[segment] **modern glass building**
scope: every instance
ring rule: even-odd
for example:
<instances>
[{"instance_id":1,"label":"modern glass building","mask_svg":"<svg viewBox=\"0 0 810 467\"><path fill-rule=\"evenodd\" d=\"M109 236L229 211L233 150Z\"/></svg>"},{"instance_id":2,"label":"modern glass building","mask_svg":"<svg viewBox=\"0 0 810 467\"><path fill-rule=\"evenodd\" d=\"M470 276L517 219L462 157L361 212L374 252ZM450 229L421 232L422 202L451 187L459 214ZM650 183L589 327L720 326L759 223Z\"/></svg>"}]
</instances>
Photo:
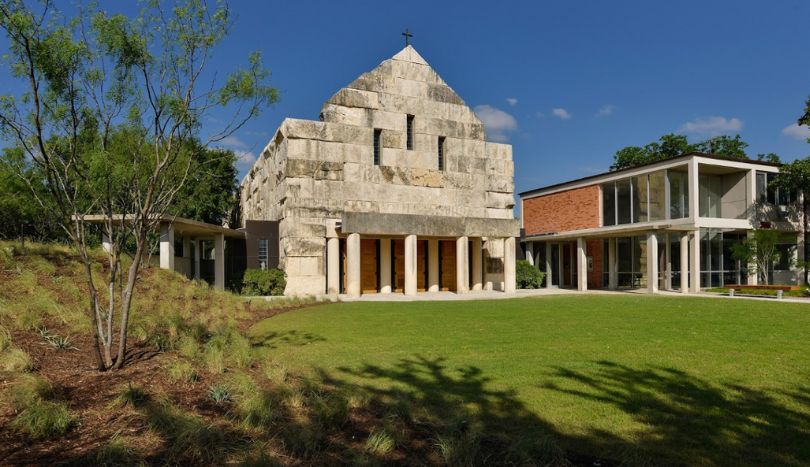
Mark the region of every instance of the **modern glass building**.
<instances>
[{"instance_id":1,"label":"modern glass building","mask_svg":"<svg viewBox=\"0 0 810 467\"><path fill-rule=\"evenodd\" d=\"M605 173L521 193L521 247L525 258L547 273L546 286L580 288L645 288L652 292L662 289L686 291L737 284L759 284L763 278L753 267L734 258L733 245L742 242L754 229L767 228L782 231L779 259L771 265L768 276L772 284L798 284L803 275L797 259L803 257L800 204L796 195L774 188L772 182L779 170L778 164L699 153L692 153L668 160L633 168Z\"/></svg>"}]
</instances>

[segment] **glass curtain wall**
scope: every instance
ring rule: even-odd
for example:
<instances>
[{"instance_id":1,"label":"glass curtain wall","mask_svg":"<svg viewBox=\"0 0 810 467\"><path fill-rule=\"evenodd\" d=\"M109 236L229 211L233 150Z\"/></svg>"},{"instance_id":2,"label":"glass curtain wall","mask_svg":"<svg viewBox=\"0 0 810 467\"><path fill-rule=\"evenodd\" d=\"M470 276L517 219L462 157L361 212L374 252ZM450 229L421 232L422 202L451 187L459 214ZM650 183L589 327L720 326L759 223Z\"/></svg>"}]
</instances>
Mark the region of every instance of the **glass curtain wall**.
<instances>
[{"instance_id":1,"label":"glass curtain wall","mask_svg":"<svg viewBox=\"0 0 810 467\"><path fill-rule=\"evenodd\" d=\"M723 190L723 178L718 175L699 175L699 216L706 217L721 218L721 202Z\"/></svg>"},{"instance_id":2,"label":"glass curtain wall","mask_svg":"<svg viewBox=\"0 0 810 467\"><path fill-rule=\"evenodd\" d=\"M722 287L733 284L743 284L747 282L747 271L746 266L732 257L733 245L743 240L744 234L725 232L714 229L702 229L700 234L701 242L701 287L709 288Z\"/></svg>"},{"instance_id":3,"label":"glass curtain wall","mask_svg":"<svg viewBox=\"0 0 810 467\"><path fill-rule=\"evenodd\" d=\"M687 172L673 171L669 170L667 174L669 184L670 198L669 203L670 219L679 219L689 217L689 204L688 181L688 176Z\"/></svg>"},{"instance_id":4,"label":"glass curtain wall","mask_svg":"<svg viewBox=\"0 0 810 467\"><path fill-rule=\"evenodd\" d=\"M655 172L606 183L601 185L603 202L602 206L603 226L619 225L664 220L667 214L666 209L667 181L666 170Z\"/></svg>"}]
</instances>

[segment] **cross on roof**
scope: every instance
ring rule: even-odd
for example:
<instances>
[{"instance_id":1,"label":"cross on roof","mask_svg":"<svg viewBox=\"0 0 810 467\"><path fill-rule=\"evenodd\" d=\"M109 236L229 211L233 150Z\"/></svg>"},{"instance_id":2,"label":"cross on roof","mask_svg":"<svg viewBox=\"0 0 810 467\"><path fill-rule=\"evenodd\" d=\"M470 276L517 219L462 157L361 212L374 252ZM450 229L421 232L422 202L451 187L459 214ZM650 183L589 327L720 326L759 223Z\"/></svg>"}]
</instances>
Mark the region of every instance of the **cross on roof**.
<instances>
[{"instance_id":1,"label":"cross on roof","mask_svg":"<svg viewBox=\"0 0 810 467\"><path fill-rule=\"evenodd\" d=\"M410 38L413 37L413 34L409 32L409 30L407 27L405 31L401 34L405 37L405 42L406 46L410 45Z\"/></svg>"}]
</instances>

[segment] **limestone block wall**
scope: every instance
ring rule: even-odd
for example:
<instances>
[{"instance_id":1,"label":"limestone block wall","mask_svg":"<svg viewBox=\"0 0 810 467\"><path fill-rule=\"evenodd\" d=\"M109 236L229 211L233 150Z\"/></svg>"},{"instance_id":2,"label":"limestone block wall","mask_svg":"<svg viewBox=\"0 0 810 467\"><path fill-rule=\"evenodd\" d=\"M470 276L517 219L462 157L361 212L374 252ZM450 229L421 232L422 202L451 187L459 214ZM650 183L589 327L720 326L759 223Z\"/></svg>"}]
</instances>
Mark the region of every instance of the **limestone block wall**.
<instances>
[{"instance_id":1,"label":"limestone block wall","mask_svg":"<svg viewBox=\"0 0 810 467\"><path fill-rule=\"evenodd\" d=\"M323 106L320 121L285 119L241 185L242 219L279 220L280 266L288 275L288 293L323 293L325 289L325 257L326 225L340 220L344 212L358 212L501 219L514 219L514 169L511 146L484 141L484 125L461 99L409 45L396 55L335 93ZM374 129L382 130L379 164L374 161ZM412 150L407 147L408 116L413 121ZM439 137L443 139L444 168L439 166ZM492 246L492 258L503 258L503 252Z\"/></svg>"}]
</instances>

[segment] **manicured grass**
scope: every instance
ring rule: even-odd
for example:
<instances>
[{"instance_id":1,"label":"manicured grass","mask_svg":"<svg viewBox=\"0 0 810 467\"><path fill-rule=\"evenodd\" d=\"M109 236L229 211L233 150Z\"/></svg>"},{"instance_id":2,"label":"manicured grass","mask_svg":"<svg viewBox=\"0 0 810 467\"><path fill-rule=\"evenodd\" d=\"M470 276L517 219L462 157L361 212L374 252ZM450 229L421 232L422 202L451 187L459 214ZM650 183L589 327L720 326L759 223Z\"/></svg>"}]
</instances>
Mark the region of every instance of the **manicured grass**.
<instances>
[{"instance_id":1,"label":"manicured grass","mask_svg":"<svg viewBox=\"0 0 810 467\"><path fill-rule=\"evenodd\" d=\"M264 343L268 358L291 368L309 368L334 385L391 395L392 388L414 394L414 400L439 404L461 401L497 426L526 426L529 433L537 427L559 443L569 457L599 457L636 464L749 465L796 465L810 463L810 305L706 298L584 295L473 302L348 303L320 306L272 317L256 325L250 332L255 343Z\"/></svg>"}]
</instances>

